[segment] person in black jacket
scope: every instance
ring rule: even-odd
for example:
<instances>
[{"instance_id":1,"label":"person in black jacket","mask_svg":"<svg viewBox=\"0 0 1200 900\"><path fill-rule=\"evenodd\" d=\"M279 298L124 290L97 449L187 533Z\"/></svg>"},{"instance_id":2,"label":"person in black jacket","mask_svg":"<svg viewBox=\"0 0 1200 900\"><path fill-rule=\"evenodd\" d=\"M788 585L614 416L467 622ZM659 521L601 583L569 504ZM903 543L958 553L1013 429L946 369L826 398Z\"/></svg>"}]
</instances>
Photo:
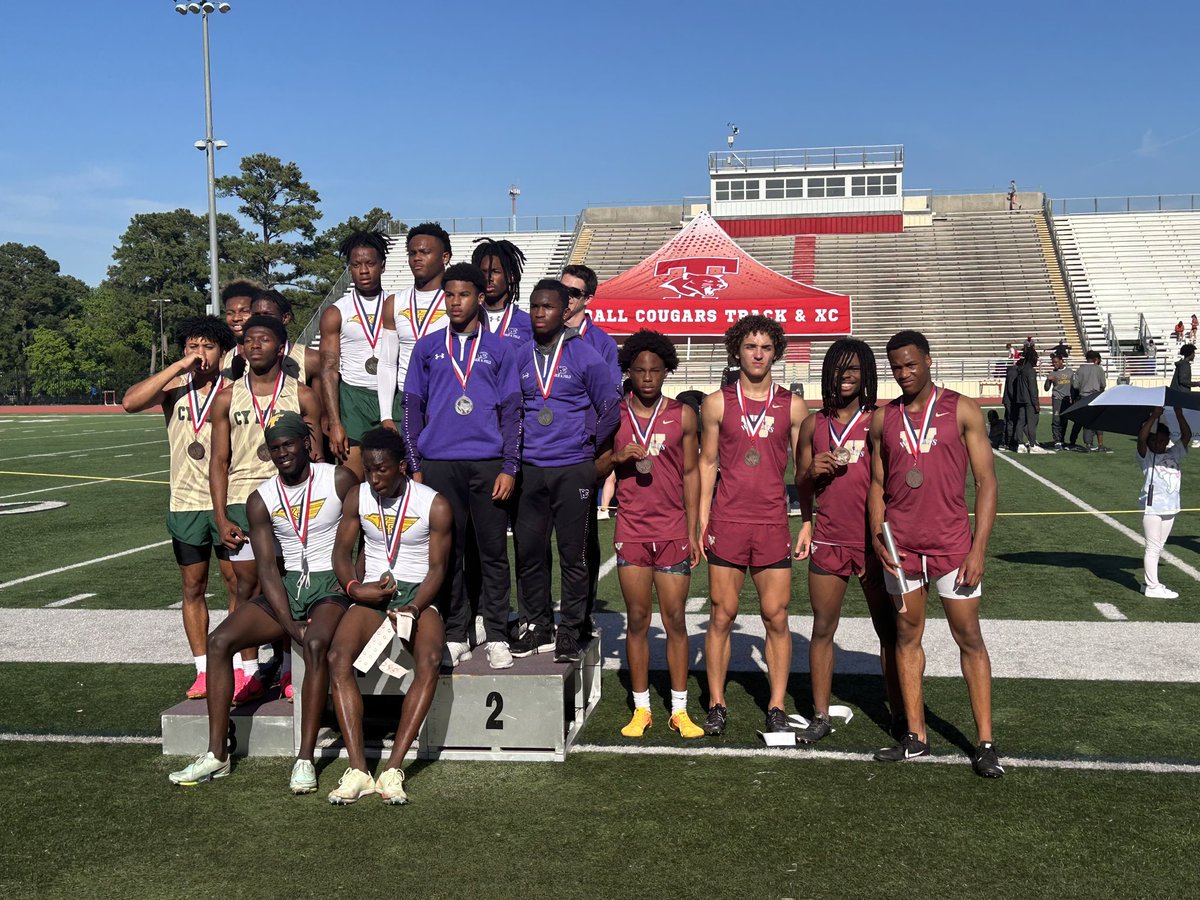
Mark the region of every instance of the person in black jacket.
<instances>
[{"instance_id":1,"label":"person in black jacket","mask_svg":"<svg viewBox=\"0 0 1200 900\"><path fill-rule=\"evenodd\" d=\"M1194 384L1192 377L1192 363L1196 350L1195 345L1189 343L1183 345L1180 349L1180 358L1176 363L1172 379L1169 386L1172 388L1190 392L1193 388Z\"/></svg>"},{"instance_id":2,"label":"person in black jacket","mask_svg":"<svg viewBox=\"0 0 1200 900\"><path fill-rule=\"evenodd\" d=\"M1037 442L1037 432L1040 408L1040 400L1036 374L1036 365L1038 357L1036 350L1030 348L1025 351L1021 365L1017 368L1013 385L1011 399L1016 421L1014 438L1018 443L1017 452L1039 454L1051 452L1044 449Z\"/></svg>"}]
</instances>

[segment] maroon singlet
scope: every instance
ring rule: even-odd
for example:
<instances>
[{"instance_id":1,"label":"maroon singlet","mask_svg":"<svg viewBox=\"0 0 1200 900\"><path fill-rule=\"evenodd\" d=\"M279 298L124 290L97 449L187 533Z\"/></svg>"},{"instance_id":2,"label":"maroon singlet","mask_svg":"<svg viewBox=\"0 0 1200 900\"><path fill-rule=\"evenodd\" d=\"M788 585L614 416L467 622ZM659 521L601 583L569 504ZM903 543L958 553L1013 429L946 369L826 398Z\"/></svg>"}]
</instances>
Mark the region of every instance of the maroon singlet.
<instances>
[{"instance_id":1,"label":"maroon singlet","mask_svg":"<svg viewBox=\"0 0 1200 900\"><path fill-rule=\"evenodd\" d=\"M972 537L964 493L968 454L958 432L956 414L960 393L940 387L929 431L916 466L922 471L923 481L919 488L910 488L904 479L915 463L902 422L902 397L891 401L885 408L882 448L885 472L884 490L887 521L891 527L897 547L927 556L958 556L971 551ZM909 415L916 432L921 426L922 416Z\"/></svg>"},{"instance_id":2,"label":"maroon singlet","mask_svg":"<svg viewBox=\"0 0 1200 900\"><path fill-rule=\"evenodd\" d=\"M683 404L675 400L666 400L649 437L653 467L649 473L643 474L637 471L635 461L629 461L616 467L617 481L616 492L619 508L614 534L614 543L654 543L688 539L687 521L684 503L682 425ZM619 449L636 440L629 416L628 399L620 402L621 419L614 440L614 447ZM640 425L644 430L649 423L649 418L638 416Z\"/></svg>"},{"instance_id":3,"label":"maroon singlet","mask_svg":"<svg viewBox=\"0 0 1200 900\"><path fill-rule=\"evenodd\" d=\"M724 412L719 431L718 454L720 476L710 514L711 521L751 524L787 524L784 478L790 441L792 393L773 383L769 409L757 439L752 441L743 425L735 384L722 389ZM765 401L744 398L747 414L753 418L764 409ZM753 446L760 454L760 464L751 468L745 461L745 455Z\"/></svg>"},{"instance_id":4,"label":"maroon singlet","mask_svg":"<svg viewBox=\"0 0 1200 900\"><path fill-rule=\"evenodd\" d=\"M819 489L813 534L814 541L863 549L868 543L867 496L871 479L871 458L868 438L872 413L868 409L845 437L843 445L852 452L851 462L847 466L838 468L834 477ZM830 420L839 433L844 426L823 411L814 414L813 455L833 451L834 447L829 431Z\"/></svg>"}]
</instances>

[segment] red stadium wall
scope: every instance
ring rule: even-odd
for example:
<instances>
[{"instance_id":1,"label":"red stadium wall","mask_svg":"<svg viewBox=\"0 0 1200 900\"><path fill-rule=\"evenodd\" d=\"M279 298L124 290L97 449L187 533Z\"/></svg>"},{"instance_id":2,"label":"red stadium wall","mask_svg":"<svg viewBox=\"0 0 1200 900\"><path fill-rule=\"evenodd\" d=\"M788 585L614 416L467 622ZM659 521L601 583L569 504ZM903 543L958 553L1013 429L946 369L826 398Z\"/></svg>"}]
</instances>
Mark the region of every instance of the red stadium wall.
<instances>
[{"instance_id":1,"label":"red stadium wall","mask_svg":"<svg viewBox=\"0 0 1200 900\"><path fill-rule=\"evenodd\" d=\"M810 234L838 234L897 233L903 231L903 216L899 214L871 215L745 219L729 219L717 220L719 225L733 238L778 236Z\"/></svg>"}]
</instances>

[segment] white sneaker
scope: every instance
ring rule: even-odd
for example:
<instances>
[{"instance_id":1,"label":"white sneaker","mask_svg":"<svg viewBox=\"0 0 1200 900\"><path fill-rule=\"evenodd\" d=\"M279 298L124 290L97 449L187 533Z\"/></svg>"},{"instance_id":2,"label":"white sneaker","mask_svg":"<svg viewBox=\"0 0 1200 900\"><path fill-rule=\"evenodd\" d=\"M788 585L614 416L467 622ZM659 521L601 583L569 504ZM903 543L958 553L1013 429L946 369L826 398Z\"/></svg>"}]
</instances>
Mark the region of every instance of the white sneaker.
<instances>
[{"instance_id":1,"label":"white sneaker","mask_svg":"<svg viewBox=\"0 0 1200 900\"><path fill-rule=\"evenodd\" d=\"M608 509L599 509L597 513L597 520L606 520L610 518L610 513Z\"/></svg>"},{"instance_id":2,"label":"white sneaker","mask_svg":"<svg viewBox=\"0 0 1200 900\"><path fill-rule=\"evenodd\" d=\"M297 759L294 764L289 783L289 788L292 794L298 795L312 793L317 790L318 783L314 765L312 761L303 759Z\"/></svg>"},{"instance_id":3,"label":"white sneaker","mask_svg":"<svg viewBox=\"0 0 1200 900\"><path fill-rule=\"evenodd\" d=\"M1147 598L1169 600L1176 599L1179 597L1179 593L1168 588L1164 585L1158 584L1156 585L1146 585L1144 589L1144 593Z\"/></svg>"},{"instance_id":4,"label":"white sneaker","mask_svg":"<svg viewBox=\"0 0 1200 900\"><path fill-rule=\"evenodd\" d=\"M465 641L452 641L446 643L443 656L443 665L447 665L451 667L456 667L462 662L471 658L472 654L469 642Z\"/></svg>"},{"instance_id":5,"label":"white sneaker","mask_svg":"<svg viewBox=\"0 0 1200 900\"><path fill-rule=\"evenodd\" d=\"M1194 439L1190 442L1189 447L1193 449L1200 448L1200 439Z\"/></svg>"},{"instance_id":6,"label":"white sneaker","mask_svg":"<svg viewBox=\"0 0 1200 900\"><path fill-rule=\"evenodd\" d=\"M349 805L364 797L376 792L376 782L369 773L348 767L339 780L338 787L329 793L328 798L329 802L334 805Z\"/></svg>"},{"instance_id":7,"label":"white sneaker","mask_svg":"<svg viewBox=\"0 0 1200 900\"><path fill-rule=\"evenodd\" d=\"M224 761L217 760L214 754L210 751L199 756L191 763L183 769L169 774L169 780L174 784L186 786L191 786L229 776L231 769L231 757L227 757Z\"/></svg>"},{"instance_id":8,"label":"white sneaker","mask_svg":"<svg viewBox=\"0 0 1200 900\"><path fill-rule=\"evenodd\" d=\"M491 641L486 644L486 650L489 666L493 669L505 669L514 666L514 659L507 643L502 641Z\"/></svg>"},{"instance_id":9,"label":"white sneaker","mask_svg":"<svg viewBox=\"0 0 1200 900\"><path fill-rule=\"evenodd\" d=\"M468 638L469 645L474 648L487 643L486 629L483 620L482 616L476 616L473 621L473 625L471 633Z\"/></svg>"},{"instance_id":10,"label":"white sneaker","mask_svg":"<svg viewBox=\"0 0 1200 900\"><path fill-rule=\"evenodd\" d=\"M1018 454L1027 453L1029 452L1029 448L1025 445L1019 444L1016 451Z\"/></svg>"},{"instance_id":11,"label":"white sneaker","mask_svg":"<svg viewBox=\"0 0 1200 900\"><path fill-rule=\"evenodd\" d=\"M1054 453L1052 451L1035 444L1030 446L1027 452L1031 454L1045 455Z\"/></svg>"},{"instance_id":12,"label":"white sneaker","mask_svg":"<svg viewBox=\"0 0 1200 900\"><path fill-rule=\"evenodd\" d=\"M403 770L399 768L391 768L383 772L375 785L375 789L385 804L394 805L399 805L407 803L408 797L403 787L405 776Z\"/></svg>"}]
</instances>

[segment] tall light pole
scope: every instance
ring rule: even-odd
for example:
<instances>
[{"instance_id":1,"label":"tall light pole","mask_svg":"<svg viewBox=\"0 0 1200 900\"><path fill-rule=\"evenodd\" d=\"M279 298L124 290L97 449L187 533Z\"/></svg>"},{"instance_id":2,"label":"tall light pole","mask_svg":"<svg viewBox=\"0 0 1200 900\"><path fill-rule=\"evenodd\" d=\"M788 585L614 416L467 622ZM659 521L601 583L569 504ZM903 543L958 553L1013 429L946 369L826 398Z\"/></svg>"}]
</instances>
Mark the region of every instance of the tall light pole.
<instances>
[{"instance_id":1,"label":"tall light pole","mask_svg":"<svg viewBox=\"0 0 1200 900\"><path fill-rule=\"evenodd\" d=\"M163 314L164 304L172 302L171 298L151 298L150 302L158 304L159 340L161 351L158 368L163 368L165 364L166 345ZM151 374L155 373L153 363L151 369Z\"/></svg>"},{"instance_id":2,"label":"tall light pole","mask_svg":"<svg viewBox=\"0 0 1200 900\"><path fill-rule=\"evenodd\" d=\"M212 315L219 315L219 276L215 181L215 153L228 145L223 141L215 141L213 134L208 17L214 10L224 14L232 10L229 3L196 2L186 3L175 4L175 10L182 15L190 13L201 15L202 22L204 65L205 111L206 132L204 140L195 142L196 148L206 152L207 166L210 272L210 297L207 311Z\"/></svg>"},{"instance_id":3,"label":"tall light pole","mask_svg":"<svg viewBox=\"0 0 1200 900\"><path fill-rule=\"evenodd\" d=\"M517 228L517 199L521 192L519 187L515 183L510 185L508 192L511 202L511 213L510 232L516 232Z\"/></svg>"}]
</instances>

